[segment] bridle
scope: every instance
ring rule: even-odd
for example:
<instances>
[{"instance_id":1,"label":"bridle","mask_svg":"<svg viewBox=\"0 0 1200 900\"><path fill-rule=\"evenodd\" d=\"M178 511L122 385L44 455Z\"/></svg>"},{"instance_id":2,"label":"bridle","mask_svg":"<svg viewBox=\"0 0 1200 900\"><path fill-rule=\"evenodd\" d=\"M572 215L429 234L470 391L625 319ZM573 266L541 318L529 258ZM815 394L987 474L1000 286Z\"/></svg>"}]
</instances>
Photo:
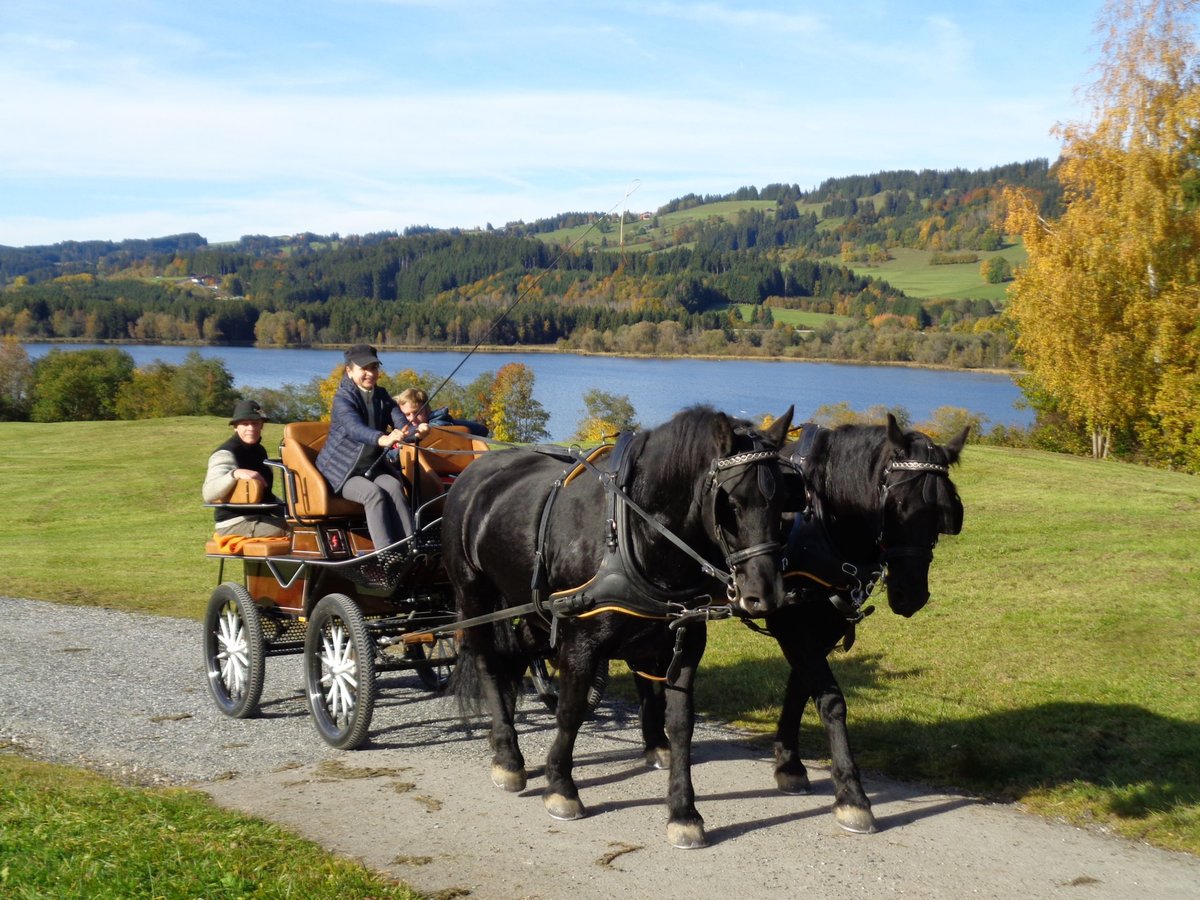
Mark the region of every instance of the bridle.
<instances>
[{"instance_id":1,"label":"bridle","mask_svg":"<svg viewBox=\"0 0 1200 900\"><path fill-rule=\"evenodd\" d=\"M884 535L888 495L892 489L926 475L932 474L942 477L949 477L949 467L938 463L901 459L893 459L888 462L883 471L880 483L880 504L879 511L880 523L876 541L884 565L896 558L914 558L931 563L940 532L936 532L931 543L926 546L920 545L908 545L890 546L885 544ZM910 477L894 484L890 480L895 472L914 473Z\"/></svg>"},{"instance_id":2,"label":"bridle","mask_svg":"<svg viewBox=\"0 0 1200 900\"><path fill-rule=\"evenodd\" d=\"M902 485L925 476L949 477L949 466L940 463L909 459L892 458L885 465L878 480L878 527L874 529L875 556L873 561L862 565L851 562L837 545L828 530L820 494L814 492L804 471L804 464L808 460L818 429L805 427L800 444L782 463L798 472L804 482L805 501L803 511L807 525L800 545L815 559L804 560L823 577L804 571L805 576L825 586L833 603L850 622L859 622L872 608L863 609L863 605L883 577L890 562L904 558L932 561L937 534L929 544L887 545L885 535L889 495ZM784 563L785 575L791 567L785 558ZM905 474L907 478L896 480L896 476Z\"/></svg>"},{"instance_id":3,"label":"bridle","mask_svg":"<svg viewBox=\"0 0 1200 900\"><path fill-rule=\"evenodd\" d=\"M763 449L759 440L754 439L759 448L715 460L706 475L703 492L705 528L714 537L724 556L728 572L711 571L713 575L725 583L729 603L734 606L741 600L741 593L737 578L739 564L762 555L781 553L783 545L779 540L762 542L735 551L730 548L725 532L718 522L717 507L721 491L729 492L727 484L742 477L748 467L756 467L759 490L766 500L772 499L777 488L773 468L777 470L780 458L777 450Z\"/></svg>"}]
</instances>

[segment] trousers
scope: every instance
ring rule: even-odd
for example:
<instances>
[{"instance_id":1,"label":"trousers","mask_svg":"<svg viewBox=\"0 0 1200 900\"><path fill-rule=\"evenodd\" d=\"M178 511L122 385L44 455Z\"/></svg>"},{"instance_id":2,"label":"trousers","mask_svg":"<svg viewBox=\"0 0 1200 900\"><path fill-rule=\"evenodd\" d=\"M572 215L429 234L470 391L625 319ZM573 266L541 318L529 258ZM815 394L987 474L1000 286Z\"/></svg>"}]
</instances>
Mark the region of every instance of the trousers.
<instances>
[{"instance_id":1,"label":"trousers","mask_svg":"<svg viewBox=\"0 0 1200 900\"><path fill-rule=\"evenodd\" d=\"M401 480L392 474L383 472L370 479L363 476L351 476L340 491L344 498L361 504L365 510L370 538L376 549L391 545L414 533L413 519Z\"/></svg>"}]
</instances>

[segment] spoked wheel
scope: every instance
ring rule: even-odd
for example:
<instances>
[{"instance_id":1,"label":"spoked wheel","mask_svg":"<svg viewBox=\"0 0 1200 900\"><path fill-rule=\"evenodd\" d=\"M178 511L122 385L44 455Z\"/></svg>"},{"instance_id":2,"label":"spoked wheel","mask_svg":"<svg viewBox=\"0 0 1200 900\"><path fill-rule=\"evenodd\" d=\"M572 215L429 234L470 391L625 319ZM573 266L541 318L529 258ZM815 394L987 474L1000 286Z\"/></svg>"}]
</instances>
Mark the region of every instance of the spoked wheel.
<instances>
[{"instance_id":1,"label":"spoked wheel","mask_svg":"<svg viewBox=\"0 0 1200 900\"><path fill-rule=\"evenodd\" d=\"M414 666L414 670L423 686L432 691L439 691L444 689L448 682L454 665L457 660L457 647L455 639L450 636L439 636L431 643L415 643L406 645L406 657L419 664Z\"/></svg>"},{"instance_id":2,"label":"spoked wheel","mask_svg":"<svg viewBox=\"0 0 1200 900\"><path fill-rule=\"evenodd\" d=\"M537 697L551 713L556 712L558 700L558 683L557 669L552 662L543 657L530 664L529 673ZM593 713L602 701L608 680L607 664L603 664L598 670L588 690L587 699L588 712Z\"/></svg>"},{"instance_id":3,"label":"spoked wheel","mask_svg":"<svg viewBox=\"0 0 1200 900\"><path fill-rule=\"evenodd\" d=\"M304 658L307 698L317 729L328 744L339 749L353 749L360 745L367 735L373 713L376 690L375 652L362 612L348 596L334 593L319 601L310 617L305 637Z\"/></svg>"},{"instance_id":4,"label":"spoked wheel","mask_svg":"<svg viewBox=\"0 0 1200 900\"><path fill-rule=\"evenodd\" d=\"M244 587L232 583L221 583L210 596L204 619L204 655L209 689L222 712L233 718L249 718L257 714L264 684L265 660L262 617L255 603Z\"/></svg>"}]
</instances>

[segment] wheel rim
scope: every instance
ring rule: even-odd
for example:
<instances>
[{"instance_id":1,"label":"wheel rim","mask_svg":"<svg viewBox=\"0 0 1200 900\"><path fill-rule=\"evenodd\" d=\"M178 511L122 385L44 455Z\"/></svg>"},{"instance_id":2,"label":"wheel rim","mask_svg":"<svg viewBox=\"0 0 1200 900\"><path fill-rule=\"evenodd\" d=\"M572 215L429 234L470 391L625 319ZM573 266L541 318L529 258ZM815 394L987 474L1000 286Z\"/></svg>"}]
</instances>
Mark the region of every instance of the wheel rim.
<instances>
[{"instance_id":1,"label":"wheel rim","mask_svg":"<svg viewBox=\"0 0 1200 900\"><path fill-rule=\"evenodd\" d=\"M367 738L375 702L375 663L373 639L362 614L350 597L342 594L330 594L318 603L309 620L304 649L307 699L317 730L325 741L337 749L354 749Z\"/></svg>"},{"instance_id":2,"label":"wheel rim","mask_svg":"<svg viewBox=\"0 0 1200 900\"><path fill-rule=\"evenodd\" d=\"M340 727L351 721L357 703L358 685L358 659L349 630L341 619L334 617L322 631L320 651L318 655L320 666L319 683L321 687L321 701L331 720Z\"/></svg>"},{"instance_id":3,"label":"wheel rim","mask_svg":"<svg viewBox=\"0 0 1200 900\"><path fill-rule=\"evenodd\" d=\"M416 674L424 686L432 690L441 690L446 686L457 659L457 646L454 640L448 637L439 637L431 644L414 644L407 648L406 654L409 659L420 664L415 667Z\"/></svg>"},{"instance_id":4,"label":"wheel rim","mask_svg":"<svg viewBox=\"0 0 1200 900\"><path fill-rule=\"evenodd\" d=\"M245 694L249 680L250 653L246 627L237 604L231 601L221 609L217 619L215 660L219 668L218 676L226 694L233 700L241 699Z\"/></svg>"},{"instance_id":5,"label":"wheel rim","mask_svg":"<svg viewBox=\"0 0 1200 900\"><path fill-rule=\"evenodd\" d=\"M223 713L234 718L248 718L257 714L265 677L265 646L260 615L254 601L243 587L235 584L227 583L218 586L211 597L205 615L203 644L208 685L212 696Z\"/></svg>"}]
</instances>

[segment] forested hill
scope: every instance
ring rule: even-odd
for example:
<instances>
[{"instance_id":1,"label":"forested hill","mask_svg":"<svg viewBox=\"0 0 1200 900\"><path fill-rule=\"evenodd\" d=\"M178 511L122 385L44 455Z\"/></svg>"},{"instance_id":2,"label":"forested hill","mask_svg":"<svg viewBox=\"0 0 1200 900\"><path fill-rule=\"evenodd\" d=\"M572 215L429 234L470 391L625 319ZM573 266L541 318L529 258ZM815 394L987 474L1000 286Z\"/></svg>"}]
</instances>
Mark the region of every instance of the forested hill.
<instances>
[{"instance_id":1,"label":"forested hill","mask_svg":"<svg viewBox=\"0 0 1200 900\"><path fill-rule=\"evenodd\" d=\"M385 344L539 344L627 352L744 352L777 355L900 358L957 364L1004 365L1009 351L1001 329L988 326L1002 301L1003 289L904 292L887 281L905 275L897 266L937 266L974 289L986 285L980 265L1011 265L1021 255L997 228L998 199L1005 184L1035 189L1050 213L1059 195L1046 160L1037 160L978 171L902 171L828 180L808 192L788 183L742 188L728 195L682 196L653 212L626 212L623 221L584 211L475 231L418 228L360 236L300 234L287 237L246 236L233 244L213 245L197 234L121 242L73 242L44 247L0 248L0 333L29 338L189 340L270 344L340 343L363 339ZM498 322L519 295L522 302Z\"/></svg>"}]
</instances>

